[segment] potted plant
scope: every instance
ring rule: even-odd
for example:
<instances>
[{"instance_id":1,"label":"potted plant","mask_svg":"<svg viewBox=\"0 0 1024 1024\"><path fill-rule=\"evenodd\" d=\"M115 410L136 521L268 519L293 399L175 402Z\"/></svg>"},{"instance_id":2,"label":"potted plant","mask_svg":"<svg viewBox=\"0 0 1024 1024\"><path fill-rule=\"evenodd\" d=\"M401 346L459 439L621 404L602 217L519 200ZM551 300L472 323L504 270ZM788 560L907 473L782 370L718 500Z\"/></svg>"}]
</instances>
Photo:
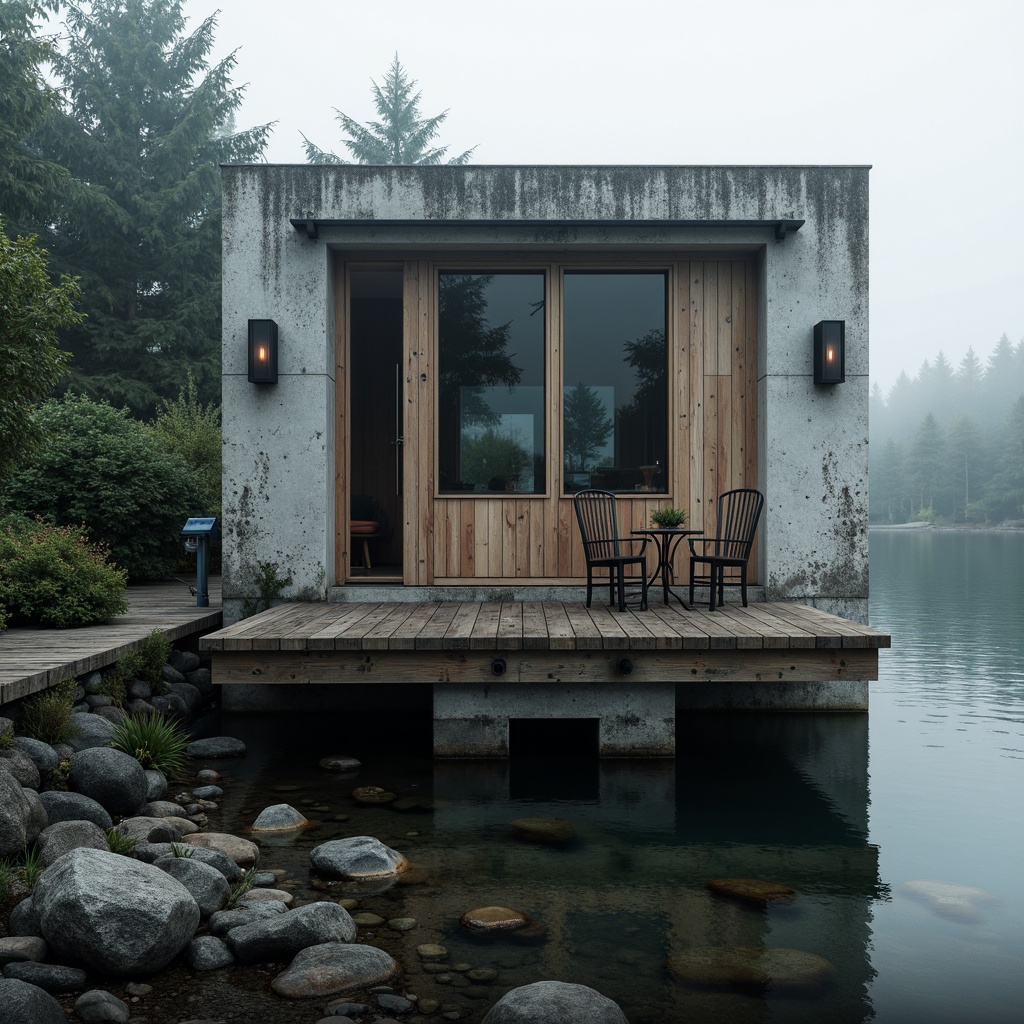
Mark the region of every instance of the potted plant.
<instances>
[{"instance_id":1,"label":"potted plant","mask_svg":"<svg viewBox=\"0 0 1024 1024\"><path fill-rule=\"evenodd\" d=\"M667 529L678 528L685 525L687 517L687 512L682 509L670 507L653 510L651 514L651 522L656 528Z\"/></svg>"}]
</instances>

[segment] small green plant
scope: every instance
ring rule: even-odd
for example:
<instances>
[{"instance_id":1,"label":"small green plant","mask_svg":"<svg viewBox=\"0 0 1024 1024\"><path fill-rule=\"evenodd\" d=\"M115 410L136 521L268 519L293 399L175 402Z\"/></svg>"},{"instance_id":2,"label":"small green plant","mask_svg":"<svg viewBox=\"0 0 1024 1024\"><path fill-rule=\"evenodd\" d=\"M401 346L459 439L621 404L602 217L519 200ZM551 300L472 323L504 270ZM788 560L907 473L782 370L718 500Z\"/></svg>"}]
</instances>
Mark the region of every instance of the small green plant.
<instances>
[{"instance_id":1,"label":"small green plant","mask_svg":"<svg viewBox=\"0 0 1024 1024\"><path fill-rule=\"evenodd\" d=\"M7 731L0 733L0 751L10 749L13 744L14 736L12 731L8 730Z\"/></svg>"},{"instance_id":2,"label":"small green plant","mask_svg":"<svg viewBox=\"0 0 1024 1024\"><path fill-rule=\"evenodd\" d=\"M115 828L111 828L104 831L111 852L127 856L131 853L139 840L135 837L129 836L120 832Z\"/></svg>"},{"instance_id":3,"label":"small green plant","mask_svg":"<svg viewBox=\"0 0 1024 1024\"><path fill-rule=\"evenodd\" d=\"M652 511L651 516L651 521L654 526L664 529L668 529L681 527L686 524L687 514L686 510L669 507Z\"/></svg>"},{"instance_id":4,"label":"small green plant","mask_svg":"<svg viewBox=\"0 0 1024 1024\"><path fill-rule=\"evenodd\" d=\"M292 584L293 580L290 574L285 576L278 576L279 565L275 562L259 562L255 571L250 573L253 587L258 591L258 596L245 598L243 603L242 614L243 619L270 608L273 601L279 598L284 589Z\"/></svg>"},{"instance_id":5,"label":"small green plant","mask_svg":"<svg viewBox=\"0 0 1024 1024\"><path fill-rule=\"evenodd\" d=\"M13 874L11 864L5 859L0 860L0 913L2 913L11 896L13 883Z\"/></svg>"},{"instance_id":6,"label":"small green plant","mask_svg":"<svg viewBox=\"0 0 1024 1024\"><path fill-rule=\"evenodd\" d=\"M186 859L190 859L194 857L194 848L190 846L172 843L171 848L172 855L177 858Z\"/></svg>"},{"instance_id":7,"label":"small green plant","mask_svg":"<svg viewBox=\"0 0 1024 1024\"><path fill-rule=\"evenodd\" d=\"M23 864L19 871L21 879L31 892L34 888L45 867L41 855L37 848L33 846L24 848Z\"/></svg>"},{"instance_id":8,"label":"small green plant","mask_svg":"<svg viewBox=\"0 0 1024 1024\"><path fill-rule=\"evenodd\" d=\"M69 787L68 782L70 771L70 759L61 759L57 765L47 770L44 775L43 780L43 789L49 791L67 791Z\"/></svg>"},{"instance_id":9,"label":"small green plant","mask_svg":"<svg viewBox=\"0 0 1024 1024\"><path fill-rule=\"evenodd\" d=\"M162 673L163 667L167 663L172 647L171 642L161 630L155 628L142 642L138 651L142 663L137 670L138 677L149 683L156 693L164 687Z\"/></svg>"},{"instance_id":10,"label":"small green plant","mask_svg":"<svg viewBox=\"0 0 1024 1024\"><path fill-rule=\"evenodd\" d=\"M74 693L77 684L74 676L68 676L61 683L26 700L23 705L25 729L31 737L53 745L65 742L72 726L71 722Z\"/></svg>"},{"instance_id":11,"label":"small green plant","mask_svg":"<svg viewBox=\"0 0 1024 1024\"><path fill-rule=\"evenodd\" d=\"M169 778L176 778L183 774L186 762L187 736L177 723L168 720L155 711L145 715L128 718L115 727L110 745L134 757L146 769L156 769Z\"/></svg>"},{"instance_id":12,"label":"small green plant","mask_svg":"<svg viewBox=\"0 0 1024 1024\"><path fill-rule=\"evenodd\" d=\"M247 870L243 869L240 874L239 880L232 886L226 905L228 909L234 907L238 900L251 890L255 884L256 874L255 866Z\"/></svg>"}]
</instances>

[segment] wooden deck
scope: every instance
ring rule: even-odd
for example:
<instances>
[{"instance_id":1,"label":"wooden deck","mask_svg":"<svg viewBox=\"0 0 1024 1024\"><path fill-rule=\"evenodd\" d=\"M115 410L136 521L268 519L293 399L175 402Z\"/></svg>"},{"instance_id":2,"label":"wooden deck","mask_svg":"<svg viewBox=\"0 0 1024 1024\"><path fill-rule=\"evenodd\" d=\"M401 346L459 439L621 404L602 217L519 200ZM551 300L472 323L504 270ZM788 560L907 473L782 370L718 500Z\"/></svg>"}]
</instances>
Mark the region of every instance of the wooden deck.
<instances>
[{"instance_id":1,"label":"wooden deck","mask_svg":"<svg viewBox=\"0 0 1024 1024\"><path fill-rule=\"evenodd\" d=\"M212 652L215 683L520 682L615 681L716 680L869 680L878 678L878 649L890 646L890 637L873 629L803 605L786 603L729 604L713 613L667 606L653 599L649 610L619 613L603 605L562 602L401 602L282 605L201 638L200 648Z\"/></svg>"},{"instance_id":2,"label":"wooden deck","mask_svg":"<svg viewBox=\"0 0 1024 1024\"><path fill-rule=\"evenodd\" d=\"M32 694L57 683L69 675L79 675L106 667L140 644L155 629L161 629L172 642L191 635L216 629L222 624L220 579L210 579L210 607L198 608L186 584L177 581L128 587L129 611L106 624L67 630L12 628L0 633L0 704Z\"/></svg>"}]
</instances>

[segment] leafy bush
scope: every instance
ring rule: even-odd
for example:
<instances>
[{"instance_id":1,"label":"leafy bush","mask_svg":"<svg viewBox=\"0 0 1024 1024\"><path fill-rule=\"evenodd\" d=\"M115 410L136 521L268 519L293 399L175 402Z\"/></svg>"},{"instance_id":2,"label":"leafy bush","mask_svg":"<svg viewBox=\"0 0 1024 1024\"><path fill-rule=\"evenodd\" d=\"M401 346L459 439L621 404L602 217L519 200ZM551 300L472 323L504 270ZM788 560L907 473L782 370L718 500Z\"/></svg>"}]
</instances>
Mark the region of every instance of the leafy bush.
<instances>
[{"instance_id":1,"label":"leafy bush","mask_svg":"<svg viewBox=\"0 0 1024 1024\"><path fill-rule=\"evenodd\" d=\"M48 438L29 463L8 481L2 497L5 508L40 515L60 525L82 524L109 548L113 559L133 580L162 577L173 570L179 549L181 526L203 503L202 489L179 457L168 451L150 428L105 403L95 403L82 396L67 395L63 400L49 400L37 410L37 425Z\"/></svg>"},{"instance_id":2,"label":"leafy bush","mask_svg":"<svg viewBox=\"0 0 1024 1024\"><path fill-rule=\"evenodd\" d=\"M179 777L185 769L187 736L176 723L169 721L156 712L127 719L114 728L111 746L132 756L146 769L156 769L169 778Z\"/></svg>"},{"instance_id":3,"label":"leafy bush","mask_svg":"<svg viewBox=\"0 0 1024 1024\"><path fill-rule=\"evenodd\" d=\"M103 545L89 543L84 530L75 526L58 527L39 521L32 523L22 517L8 517L0 522L0 617L18 624L65 629L105 622L127 610L125 595L126 573L108 561L108 553Z\"/></svg>"},{"instance_id":4,"label":"leafy bush","mask_svg":"<svg viewBox=\"0 0 1024 1024\"><path fill-rule=\"evenodd\" d=\"M27 699L23 704L24 722L25 728L29 735L52 746L66 741L71 725L74 692L77 684L74 676L68 676L60 683Z\"/></svg>"},{"instance_id":5,"label":"leafy bush","mask_svg":"<svg viewBox=\"0 0 1024 1024\"><path fill-rule=\"evenodd\" d=\"M68 782L70 771L70 759L61 759L57 765L46 771L42 780L44 790L55 791L67 791L69 787Z\"/></svg>"},{"instance_id":6,"label":"leafy bush","mask_svg":"<svg viewBox=\"0 0 1024 1024\"><path fill-rule=\"evenodd\" d=\"M247 574L247 589L255 588L259 595L246 597L243 602L242 618L246 618L270 608L274 600L279 598L284 589L293 583L292 575L278 576L278 562L259 562L255 570L250 570Z\"/></svg>"},{"instance_id":7,"label":"leafy bush","mask_svg":"<svg viewBox=\"0 0 1024 1024\"><path fill-rule=\"evenodd\" d=\"M138 652L141 663L136 670L137 676L150 684L156 692L164 688L163 682L162 671L170 656L172 645L163 632L155 628L142 642Z\"/></svg>"}]
</instances>

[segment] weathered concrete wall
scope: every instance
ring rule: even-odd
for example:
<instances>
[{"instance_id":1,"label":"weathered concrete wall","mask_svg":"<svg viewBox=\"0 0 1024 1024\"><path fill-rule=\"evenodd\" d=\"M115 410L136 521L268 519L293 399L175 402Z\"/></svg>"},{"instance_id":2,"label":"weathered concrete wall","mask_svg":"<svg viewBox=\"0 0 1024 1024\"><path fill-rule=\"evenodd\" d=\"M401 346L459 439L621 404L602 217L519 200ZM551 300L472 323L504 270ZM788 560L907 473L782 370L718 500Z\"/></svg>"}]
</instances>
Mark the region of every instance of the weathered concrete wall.
<instances>
[{"instance_id":1,"label":"weathered concrete wall","mask_svg":"<svg viewBox=\"0 0 1024 1024\"><path fill-rule=\"evenodd\" d=\"M248 574L259 562L276 561L294 580L284 597L322 599L333 580L334 550L334 342L330 249L382 250L394 259L408 246L469 248L556 245L567 249L752 248L761 251L759 355L759 481L767 499L760 568L769 598L798 598L854 619L867 620L868 172L867 167L328 167L254 165L224 168L224 621L235 621ZM846 320L847 382L831 389L813 387L811 346L813 325L822 318ZM246 382L245 339L248 318L273 318L280 327L280 383L264 389ZM804 219L805 225L779 242L766 227L682 224L686 221L767 221L781 218ZM320 229L316 242L291 227L295 216L348 222Z\"/></svg>"}]
</instances>

